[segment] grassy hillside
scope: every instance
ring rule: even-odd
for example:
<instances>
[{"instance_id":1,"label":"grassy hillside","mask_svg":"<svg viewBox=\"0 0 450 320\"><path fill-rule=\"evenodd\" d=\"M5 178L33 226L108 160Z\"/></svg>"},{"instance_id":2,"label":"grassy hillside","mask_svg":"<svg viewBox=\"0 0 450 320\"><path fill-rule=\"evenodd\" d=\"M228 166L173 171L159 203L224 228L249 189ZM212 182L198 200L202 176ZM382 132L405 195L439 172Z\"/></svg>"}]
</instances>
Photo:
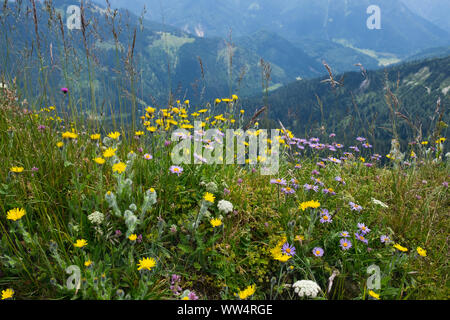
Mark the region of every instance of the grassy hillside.
<instances>
[{"instance_id":1,"label":"grassy hillside","mask_svg":"<svg viewBox=\"0 0 450 320\"><path fill-rule=\"evenodd\" d=\"M297 139L288 131L280 131L283 137L270 143L280 142L280 170L273 176L260 175L259 164L234 165L208 164L185 164L175 167L170 158L175 143L167 140L177 126L185 127L193 118L202 120L206 128L224 129L241 126L239 100L228 102L237 112L213 118L215 111L208 107L191 116L194 110L187 101L162 111L149 108L136 132L123 128L114 133L57 114L54 107L32 110L23 108L12 90L0 89L0 172L0 249L0 286L3 298L34 299L299 299L291 285L299 280L313 280L320 289L316 294L318 299L438 299L447 297L448 207L448 160L441 154L445 138L422 144L401 161L397 153L391 152L392 163L383 167L373 149L360 137L355 142L361 152L348 148L340 149L340 136L320 141L316 138L305 140ZM380 288L366 288L368 268L373 265L379 266ZM76 270L80 270L80 282L76 281ZM333 273L335 277L331 285L328 280ZM204 145L218 145L205 140Z\"/></svg>"}]
</instances>

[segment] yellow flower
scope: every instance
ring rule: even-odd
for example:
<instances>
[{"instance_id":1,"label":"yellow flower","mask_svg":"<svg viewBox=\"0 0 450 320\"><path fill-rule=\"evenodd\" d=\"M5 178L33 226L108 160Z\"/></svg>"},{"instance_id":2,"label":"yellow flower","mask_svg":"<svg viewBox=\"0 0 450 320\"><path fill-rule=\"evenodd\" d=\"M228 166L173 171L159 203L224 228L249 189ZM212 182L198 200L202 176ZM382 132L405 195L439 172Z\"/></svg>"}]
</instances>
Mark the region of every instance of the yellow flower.
<instances>
[{"instance_id":1,"label":"yellow flower","mask_svg":"<svg viewBox=\"0 0 450 320\"><path fill-rule=\"evenodd\" d=\"M312 200L311 201L303 202L300 204L299 209L302 209L300 210L304 211L309 208L316 208L320 207L320 203L318 201Z\"/></svg>"},{"instance_id":2,"label":"yellow flower","mask_svg":"<svg viewBox=\"0 0 450 320\"><path fill-rule=\"evenodd\" d=\"M76 139L78 136L79 135L74 132L66 131L68 132L64 132L62 135L62 138L71 139Z\"/></svg>"},{"instance_id":3,"label":"yellow flower","mask_svg":"<svg viewBox=\"0 0 450 320\"><path fill-rule=\"evenodd\" d=\"M120 174L124 172L127 166L125 163L121 162L114 164L112 168L113 172L118 172Z\"/></svg>"},{"instance_id":4,"label":"yellow flower","mask_svg":"<svg viewBox=\"0 0 450 320\"><path fill-rule=\"evenodd\" d=\"M76 240L76 243L74 243L74 246L78 248L83 248L81 247L87 246L88 243L87 242L85 239L80 239Z\"/></svg>"},{"instance_id":5,"label":"yellow flower","mask_svg":"<svg viewBox=\"0 0 450 320\"><path fill-rule=\"evenodd\" d=\"M189 100L185 100L184 103L184 104L189 105L190 101Z\"/></svg>"},{"instance_id":6,"label":"yellow flower","mask_svg":"<svg viewBox=\"0 0 450 320\"><path fill-rule=\"evenodd\" d=\"M106 160L100 157L96 157L98 158L93 159L96 163L101 165L105 163Z\"/></svg>"},{"instance_id":7,"label":"yellow flower","mask_svg":"<svg viewBox=\"0 0 450 320\"><path fill-rule=\"evenodd\" d=\"M94 134L90 135L91 140L99 140L101 136L100 134Z\"/></svg>"},{"instance_id":8,"label":"yellow flower","mask_svg":"<svg viewBox=\"0 0 450 320\"><path fill-rule=\"evenodd\" d=\"M189 298L190 297L186 296L181 299L182 300L189 300Z\"/></svg>"},{"instance_id":9,"label":"yellow flower","mask_svg":"<svg viewBox=\"0 0 450 320\"><path fill-rule=\"evenodd\" d=\"M256 289L256 285L250 285L245 289L239 292L238 295L240 299L244 300L246 299L255 293Z\"/></svg>"},{"instance_id":10,"label":"yellow flower","mask_svg":"<svg viewBox=\"0 0 450 320\"><path fill-rule=\"evenodd\" d=\"M369 293L369 295L378 300L380 299L380 295L371 290L367 293Z\"/></svg>"},{"instance_id":11,"label":"yellow flower","mask_svg":"<svg viewBox=\"0 0 450 320\"><path fill-rule=\"evenodd\" d=\"M5 290L2 290L2 295L1 300L12 299L12 298L14 294L14 290L9 288Z\"/></svg>"},{"instance_id":12,"label":"yellow flower","mask_svg":"<svg viewBox=\"0 0 450 320\"><path fill-rule=\"evenodd\" d=\"M218 104L222 101L218 98L216 99L215 100L215 104Z\"/></svg>"},{"instance_id":13,"label":"yellow flower","mask_svg":"<svg viewBox=\"0 0 450 320\"><path fill-rule=\"evenodd\" d=\"M294 239L297 241L301 241L305 240L305 237L301 235L296 235Z\"/></svg>"},{"instance_id":14,"label":"yellow flower","mask_svg":"<svg viewBox=\"0 0 450 320\"><path fill-rule=\"evenodd\" d=\"M422 141L421 144L424 145L428 145L428 141Z\"/></svg>"},{"instance_id":15,"label":"yellow flower","mask_svg":"<svg viewBox=\"0 0 450 320\"><path fill-rule=\"evenodd\" d=\"M151 107L149 107L145 109L147 113L152 114L154 113L156 109Z\"/></svg>"},{"instance_id":16,"label":"yellow flower","mask_svg":"<svg viewBox=\"0 0 450 320\"><path fill-rule=\"evenodd\" d=\"M138 136L144 135L144 132L142 131L137 131L136 130L135 135Z\"/></svg>"},{"instance_id":17,"label":"yellow flower","mask_svg":"<svg viewBox=\"0 0 450 320\"><path fill-rule=\"evenodd\" d=\"M404 252L408 251L408 249L404 247L399 244L394 244L394 248L398 249L400 251Z\"/></svg>"},{"instance_id":18,"label":"yellow flower","mask_svg":"<svg viewBox=\"0 0 450 320\"><path fill-rule=\"evenodd\" d=\"M222 225L222 221L219 219L211 219L210 222L213 228L217 227L221 225Z\"/></svg>"},{"instance_id":19,"label":"yellow flower","mask_svg":"<svg viewBox=\"0 0 450 320\"><path fill-rule=\"evenodd\" d=\"M11 172L16 173L20 173L24 171L24 168L22 167L11 167L10 170Z\"/></svg>"},{"instance_id":20,"label":"yellow flower","mask_svg":"<svg viewBox=\"0 0 450 320\"><path fill-rule=\"evenodd\" d=\"M57 142L56 145L58 148L62 148L64 144L63 142Z\"/></svg>"},{"instance_id":21,"label":"yellow flower","mask_svg":"<svg viewBox=\"0 0 450 320\"><path fill-rule=\"evenodd\" d=\"M114 156L116 151L117 151L117 149L109 148L105 150L103 154L103 157L108 158L109 158Z\"/></svg>"},{"instance_id":22,"label":"yellow flower","mask_svg":"<svg viewBox=\"0 0 450 320\"><path fill-rule=\"evenodd\" d=\"M145 258L141 260L139 260L138 269L139 270L145 269L150 271L152 268L156 266L156 262L155 259L151 258Z\"/></svg>"},{"instance_id":23,"label":"yellow flower","mask_svg":"<svg viewBox=\"0 0 450 320\"><path fill-rule=\"evenodd\" d=\"M16 221L22 218L26 213L25 209L21 208L16 208L9 210L7 213L7 219L10 220Z\"/></svg>"},{"instance_id":24,"label":"yellow flower","mask_svg":"<svg viewBox=\"0 0 450 320\"><path fill-rule=\"evenodd\" d=\"M85 261L84 265L86 266L84 267L89 267L92 263L92 261L90 260L86 261Z\"/></svg>"},{"instance_id":25,"label":"yellow flower","mask_svg":"<svg viewBox=\"0 0 450 320\"><path fill-rule=\"evenodd\" d=\"M131 241L136 241L137 237L137 235L136 234L132 234L127 238Z\"/></svg>"},{"instance_id":26,"label":"yellow flower","mask_svg":"<svg viewBox=\"0 0 450 320\"><path fill-rule=\"evenodd\" d=\"M108 137L115 140L119 138L121 134L120 133L116 131L117 132L112 132L108 134Z\"/></svg>"},{"instance_id":27,"label":"yellow flower","mask_svg":"<svg viewBox=\"0 0 450 320\"><path fill-rule=\"evenodd\" d=\"M240 113L243 114L245 113L245 110L240 110Z\"/></svg>"},{"instance_id":28,"label":"yellow flower","mask_svg":"<svg viewBox=\"0 0 450 320\"><path fill-rule=\"evenodd\" d=\"M147 130L151 132L155 132L157 129L157 128L153 126L149 126L148 128L147 126Z\"/></svg>"},{"instance_id":29,"label":"yellow flower","mask_svg":"<svg viewBox=\"0 0 450 320\"><path fill-rule=\"evenodd\" d=\"M232 96L233 101L234 100L238 100L238 96L234 94Z\"/></svg>"},{"instance_id":30,"label":"yellow flower","mask_svg":"<svg viewBox=\"0 0 450 320\"><path fill-rule=\"evenodd\" d=\"M215 197L212 193L207 192L203 195L205 196L203 197L205 201L207 201L211 203L214 203Z\"/></svg>"},{"instance_id":31,"label":"yellow flower","mask_svg":"<svg viewBox=\"0 0 450 320\"><path fill-rule=\"evenodd\" d=\"M155 192L155 189L153 187L148 190L153 193Z\"/></svg>"},{"instance_id":32,"label":"yellow flower","mask_svg":"<svg viewBox=\"0 0 450 320\"><path fill-rule=\"evenodd\" d=\"M427 251L424 249L420 247L417 247L417 251L420 256L425 257L427 256Z\"/></svg>"}]
</instances>

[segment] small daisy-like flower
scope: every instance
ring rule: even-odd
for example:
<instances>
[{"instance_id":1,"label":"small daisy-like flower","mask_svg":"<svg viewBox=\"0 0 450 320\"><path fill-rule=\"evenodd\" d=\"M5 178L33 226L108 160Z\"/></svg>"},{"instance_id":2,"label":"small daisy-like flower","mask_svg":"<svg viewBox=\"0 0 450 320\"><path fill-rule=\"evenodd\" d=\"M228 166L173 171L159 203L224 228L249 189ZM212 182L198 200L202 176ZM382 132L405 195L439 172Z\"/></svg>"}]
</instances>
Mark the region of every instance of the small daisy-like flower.
<instances>
[{"instance_id":1,"label":"small daisy-like flower","mask_svg":"<svg viewBox=\"0 0 450 320\"><path fill-rule=\"evenodd\" d=\"M295 192L295 190L289 187L285 187L281 188L281 191L286 194L294 194Z\"/></svg>"},{"instance_id":2,"label":"small daisy-like flower","mask_svg":"<svg viewBox=\"0 0 450 320\"><path fill-rule=\"evenodd\" d=\"M344 250L349 250L352 246L352 244L350 240L346 239L341 239L340 241L340 245L343 251Z\"/></svg>"},{"instance_id":3,"label":"small daisy-like flower","mask_svg":"<svg viewBox=\"0 0 450 320\"><path fill-rule=\"evenodd\" d=\"M395 248L400 251L405 252L409 250L407 248L402 246L399 244L394 244L394 248Z\"/></svg>"},{"instance_id":4,"label":"small daisy-like flower","mask_svg":"<svg viewBox=\"0 0 450 320\"><path fill-rule=\"evenodd\" d=\"M148 154L146 154L142 157L147 160L151 160L153 158L152 155L151 155L147 153Z\"/></svg>"},{"instance_id":5,"label":"small daisy-like flower","mask_svg":"<svg viewBox=\"0 0 450 320\"><path fill-rule=\"evenodd\" d=\"M183 172L183 168L178 166L171 166L169 169L169 171L173 173L178 175L178 176Z\"/></svg>"},{"instance_id":6,"label":"small daisy-like flower","mask_svg":"<svg viewBox=\"0 0 450 320\"><path fill-rule=\"evenodd\" d=\"M390 238L389 237L385 235L381 235L380 237L380 241L383 243L388 243L390 242Z\"/></svg>"},{"instance_id":7,"label":"small daisy-like flower","mask_svg":"<svg viewBox=\"0 0 450 320\"><path fill-rule=\"evenodd\" d=\"M222 225L222 220L215 218L216 219L211 219L210 222L213 228L217 227Z\"/></svg>"},{"instance_id":8,"label":"small daisy-like flower","mask_svg":"<svg viewBox=\"0 0 450 320\"><path fill-rule=\"evenodd\" d=\"M85 260L84 266L87 267L91 266L92 265L92 261L91 260L87 260L86 262Z\"/></svg>"},{"instance_id":9,"label":"small daisy-like flower","mask_svg":"<svg viewBox=\"0 0 450 320\"><path fill-rule=\"evenodd\" d=\"M328 213L323 213L325 214L321 214L321 218L320 221L322 224L325 223L330 223L332 222L332 218L331 217Z\"/></svg>"},{"instance_id":10,"label":"small daisy-like flower","mask_svg":"<svg viewBox=\"0 0 450 320\"><path fill-rule=\"evenodd\" d=\"M11 167L10 170L10 172L16 173L20 173L24 171L24 168L22 167Z\"/></svg>"},{"instance_id":11,"label":"small daisy-like flower","mask_svg":"<svg viewBox=\"0 0 450 320\"><path fill-rule=\"evenodd\" d=\"M365 238L363 234L361 234L355 233L355 235L356 239L366 244L368 244L368 240L366 239Z\"/></svg>"},{"instance_id":12,"label":"small daisy-like flower","mask_svg":"<svg viewBox=\"0 0 450 320\"><path fill-rule=\"evenodd\" d=\"M296 235L294 239L294 240L298 241L302 242L301 241L305 240L305 237L301 235Z\"/></svg>"},{"instance_id":13,"label":"small daisy-like flower","mask_svg":"<svg viewBox=\"0 0 450 320\"><path fill-rule=\"evenodd\" d=\"M427 255L427 251L424 249L420 247L416 247L418 248L416 249L418 254L423 257L426 257Z\"/></svg>"},{"instance_id":14,"label":"small daisy-like flower","mask_svg":"<svg viewBox=\"0 0 450 320\"><path fill-rule=\"evenodd\" d=\"M131 241L136 241L137 239L137 235L136 234L132 234L127 238Z\"/></svg>"},{"instance_id":15,"label":"small daisy-like flower","mask_svg":"<svg viewBox=\"0 0 450 320\"><path fill-rule=\"evenodd\" d=\"M283 254L291 256L294 256L296 251L295 247L286 242L283 246L282 249Z\"/></svg>"},{"instance_id":16,"label":"small daisy-like flower","mask_svg":"<svg viewBox=\"0 0 450 320\"><path fill-rule=\"evenodd\" d=\"M358 223L358 227L364 235L365 234L366 234L370 232L371 230L366 226L364 226L366 225L362 223Z\"/></svg>"},{"instance_id":17,"label":"small daisy-like flower","mask_svg":"<svg viewBox=\"0 0 450 320\"><path fill-rule=\"evenodd\" d=\"M349 233L350 232L344 231L340 233L340 236L345 237L345 238L350 236Z\"/></svg>"},{"instance_id":18,"label":"small daisy-like flower","mask_svg":"<svg viewBox=\"0 0 450 320\"><path fill-rule=\"evenodd\" d=\"M151 271L152 268L156 266L156 262L155 259L151 258L144 258L140 260L139 259L138 267L138 271L142 270L146 270Z\"/></svg>"},{"instance_id":19,"label":"small daisy-like flower","mask_svg":"<svg viewBox=\"0 0 450 320\"><path fill-rule=\"evenodd\" d=\"M5 300L12 299L14 295L14 290L10 288L9 288L5 290L2 290L1 295L1 300Z\"/></svg>"},{"instance_id":20,"label":"small daisy-like flower","mask_svg":"<svg viewBox=\"0 0 450 320\"><path fill-rule=\"evenodd\" d=\"M108 137L112 139L117 140L120 136L121 134L120 133L116 131L117 132L112 132L108 134Z\"/></svg>"},{"instance_id":21,"label":"small daisy-like flower","mask_svg":"<svg viewBox=\"0 0 450 320\"><path fill-rule=\"evenodd\" d=\"M363 209L362 206L359 205L353 202L349 202L349 204L351 208L351 210L357 211L359 212Z\"/></svg>"},{"instance_id":22,"label":"small daisy-like flower","mask_svg":"<svg viewBox=\"0 0 450 320\"><path fill-rule=\"evenodd\" d=\"M25 209L21 208L16 208L9 210L7 213L7 219L10 220L16 221L22 218L26 213Z\"/></svg>"},{"instance_id":23,"label":"small daisy-like flower","mask_svg":"<svg viewBox=\"0 0 450 320\"><path fill-rule=\"evenodd\" d=\"M276 184L285 186L286 185L286 181L287 180L283 179L277 178L279 179L271 179L270 182L272 184Z\"/></svg>"},{"instance_id":24,"label":"small daisy-like flower","mask_svg":"<svg viewBox=\"0 0 450 320\"><path fill-rule=\"evenodd\" d=\"M324 252L324 250L323 249L319 247L315 247L312 251L313 253L316 257L320 257L323 256Z\"/></svg>"},{"instance_id":25,"label":"small daisy-like flower","mask_svg":"<svg viewBox=\"0 0 450 320\"><path fill-rule=\"evenodd\" d=\"M62 148L64 145L64 143L62 142L57 142L56 145L58 148Z\"/></svg>"},{"instance_id":26,"label":"small daisy-like flower","mask_svg":"<svg viewBox=\"0 0 450 320\"><path fill-rule=\"evenodd\" d=\"M204 200L211 203L214 203L215 199L215 197L212 193L208 192L206 192L203 197Z\"/></svg>"},{"instance_id":27,"label":"small daisy-like flower","mask_svg":"<svg viewBox=\"0 0 450 320\"><path fill-rule=\"evenodd\" d=\"M112 167L113 172L116 172L120 174L124 172L126 169L127 165L125 163L121 162L114 164Z\"/></svg>"},{"instance_id":28,"label":"small daisy-like flower","mask_svg":"<svg viewBox=\"0 0 450 320\"><path fill-rule=\"evenodd\" d=\"M83 248L81 247L87 246L88 243L87 242L85 239L80 239L76 240L76 243L74 243L74 246L78 248Z\"/></svg>"}]
</instances>

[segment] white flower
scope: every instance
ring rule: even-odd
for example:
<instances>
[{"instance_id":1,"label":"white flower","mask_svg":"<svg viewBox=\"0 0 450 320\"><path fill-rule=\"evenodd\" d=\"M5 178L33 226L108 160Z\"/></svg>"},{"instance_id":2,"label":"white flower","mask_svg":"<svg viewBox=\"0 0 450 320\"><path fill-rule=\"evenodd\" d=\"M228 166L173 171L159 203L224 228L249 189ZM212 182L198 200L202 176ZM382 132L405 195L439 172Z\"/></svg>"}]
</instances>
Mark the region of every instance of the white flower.
<instances>
[{"instance_id":1,"label":"white flower","mask_svg":"<svg viewBox=\"0 0 450 320\"><path fill-rule=\"evenodd\" d=\"M295 293L296 293L301 297L305 297L303 296L309 297L316 298L318 293L322 290L321 289L316 282L309 280L302 280L294 283L292 286L294 289Z\"/></svg>"},{"instance_id":2,"label":"white flower","mask_svg":"<svg viewBox=\"0 0 450 320\"><path fill-rule=\"evenodd\" d=\"M374 198L371 198L372 202L375 204L379 205L384 208L388 208L388 205L387 205L381 201Z\"/></svg>"},{"instance_id":3,"label":"white flower","mask_svg":"<svg viewBox=\"0 0 450 320\"><path fill-rule=\"evenodd\" d=\"M88 216L89 221L93 224L98 224L98 225L102 223L104 219L104 217L103 213L96 211L92 213Z\"/></svg>"},{"instance_id":4,"label":"white flower","mask_svg":"<svg viewBox=\"0 0 450 320\"><path fill-rule=\"evenodd\" d=\"M226 200L220 200L218 203L218 207L219 211L224 213L227 214L233 211L233 207L232 203Z\"/></svg>"}]
</instances>

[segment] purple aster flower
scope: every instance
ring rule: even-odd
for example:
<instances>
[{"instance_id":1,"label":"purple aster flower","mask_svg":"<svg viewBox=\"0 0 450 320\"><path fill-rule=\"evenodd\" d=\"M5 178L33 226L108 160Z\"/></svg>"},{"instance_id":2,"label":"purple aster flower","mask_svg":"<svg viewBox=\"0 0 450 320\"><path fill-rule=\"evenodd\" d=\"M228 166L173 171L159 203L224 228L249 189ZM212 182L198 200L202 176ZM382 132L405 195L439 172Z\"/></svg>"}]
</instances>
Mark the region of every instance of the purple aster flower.
<instances>
[{"instance_id":1,"label":"purple aster flower","mask_svg":"<svg viewBox=\"0 0 450 320\"><path fill-rule=\"evenodd\" d=\"M360 142L362 142L366 140L366 138L361 137L357 137L356 140Z\"/></svg>"},{"instance_id":2,"label":"purple aster flower","mask_svg":"<svg viewBox=\"0 0 450 320\"><path fill-rule=\"evenodd\" d=\"M237 181L237 184L241 184L243 181L240 177Z\"/></svg>"},{"instance_id":3,"label":"purple aster flower","mask_svg":"<svg viewBox=\"0 0 450 320\"><path fill-rule=\"evenodd\" d=\"M295 190L289 187L285 187L281 188L281 191L286 194L294 194L295 192Z\"/></svg>"},{"instance_id":4,"label":"purple aster flower","mask_svg":"<svg viewBox=\"0 0 450 320\"><path fill-rule=\"evenodd\" d=\"M283 254L290 256L294 256L296 251L295 247L286 242L283 246L282 249Z\"/></svg>"},{"instance_id":5,"label":"purple aster flower","mask_svg":"<svg viewBox=\"0 0 450 320\"><path fill-rule=\"evenodd\" d=\"M332 133L328 136L331 138L335 137L337 135L334 133Z\"/></svg>"},{"instance_id":6,"label":"purple aster flower","mask_svg":"<svg viewBox=\"0 0 450 320\"><path fill-rule=\"evenodd\" d=\"M365 163L363 164L367 167L371 167L374 165L371 163Z\"/></svg>"},{"instance_id":7,"label":"purple aster flower","mask_svg":"<svg viewBox=\"0 0 450 320\"><path fill-rule=\"evenodd\" d=\"M147 153L148 154L146 154L142 157L147 160L149 160L153 159L153 156Z\"/></svg>"},{"instance_id":8,"label":"purple aster flower","mask_svg":"<svg viewBox=\"0 0 450 320\"><path fill-rule=\"evenodd\" d=\"M390 242L390 238L389 237L385 235L381 235L380 237L380 241L383 243L388 243Z\"/></svg>"},{"instance_id":9,"label":"purple aster flower","mask_svg":"<svg viewBox=\"0 0 450 320\"><path fill-rule=\"evenodd\" d=\"M349 232L345 231L344 231L340 233L341 236L346 238L347 237L351 236L349 234Z\"/></svg>"},{"instance_id":10,"label":"purple aster flower","mask_svg":"<svg viewBox=\"0 0 450 320\"><path fill-rule=\"evenodd\" d=\"M323 249L319 247L315 247L312 251L313 253L316 257L320 257L323 256L324 252L324 250Z\"/></svg>"},{"instance_id":11,"label":"purple aster flower","mask_svg":"<svg viewBox=\"0 0 450 320\"><path fill-rule=\"evenodd\" d=\"M352 246L352 244L350 240L346 239L340 239L340 245L343 251L344 250L349 250Z\"/></svg>"},{"instance_id":12,"label":"purple aster flower","mask_svg":"<svg viewBox=\"0 0 450 320\"><path fill-rule=\"evenodd\" d=\"M356 239L366 244L368 244L368 240L366 239L365 238L363 234L361 234L355 233L355 235Z\"/></svg>"},{"instance_id":13,"label":"purple aster flower","mask_svg":"<svg viewBox=\"0 0 450 320\"><path fill-rule=\"evenodd\" d=\"M331 216L327 213L323 214L321 214L321 218L320 221L322 224L325 223L331 223L332 221L332 220Z\"/></svg>"},{"instance_id":14,"label":"purple aster flower","mask_svg":"<svg viewBox=\"0 0 450 320\"><path fill-rule=\"evenodd\" d=\"M356 146L350 146L349 148L355 151L356 152L360 152L359 148Z\"/></svg>"},{"instance_id":15,"label":"purple aster flower","mask_svg":"<svg viewBox=\"0 0 450 320\"><path fill-rule=\"evenodd\" d=\"M270 182L272 184L276 184L286 186L286 184L287 184L285 179L281 179L280 178L276 179L271 179Z\"/></svg>"},{"instance_id":16,"label":"purple aster flower","mask_svg":"<svg viewBox=\"0 0 450 320\"><path fill-rule=\"evenodd\" d=\"M169 171L173 173L178 175L178 176L183 172L183 168L179 166L171 166L169 169Z\"/></svg>"},{"instance_id":17,"label":"purple aster flower","mask_svg":"<svg viewBox=\"0 0 450 320\"><path fill-rule=\"evenodd\" d=\"M336 181L342 184L343 185L345 185L346 184L344 180L339 176L337 176L336 178L335 176L335 181Z\"/></svg>"},{"instance_id":18,"label":"purple aster flower","mask_svg":"<svg viewBox=\"0 0 450 320\"><path fill-rule=\"evenodd\" d=\"M363 144L363 147L366 148L372 148L372 145L371 145L367 142Z\"/></svg>"},{"instance_id":19,"label":"purple aster flower","mask_svg":"<svg viewBox=\"0 0 450 320\"><path fill-rule=\"evenodd\" d=\"M353 202L349 202L349 204L351 208L352 212L354 209L354 211L358 211L359 212L363 209L362 206L359 205Z\"/></svg>"},{"instance_id":20,"label":"purple aster flower","mask_svg":"<svg viewBox=\"0 0 450 320\"><path fill-rule=\"evenodd\" d=\"M313 175L318 175L321 173L315 169L310 173Z\"/></svg>"},{"instance_id":21,"label":"purple aster flower","mask_svg":"<svg viewBox=\"0 0 450 320\"><path fill-rule=\"evenodd\" d=\"M229 195L230 194L230 190L226 188L224 188L223 193L224 191L224 195Z\"/></svg>"},{"instance_id":22,"label":"purple aster flower","mask_svg":"<svg viewBox=\"0 0 450 320\"><path fill-rule=\"evenodd\" d=\"M441 184L445 187L448 188L448 184L449 186L448 182L445 181Z\"/></svg>"},{"instance_id":23,"label":"purple aster flower","mask_svg":"<svg viewBox=\"0 0 450 320\"><path fill-rule=\"evenodd\" d=\"M290 180L292 186L294 189L298 189L299 187L299 181L293 178L292 180L291 178L291 182Z\"/></svg>"},{"instance_id":24,"label":"purple aster flower","mask_svg":"<svg viewBox=\"0 0 450 320\"><path fill-rule=\"evenodd\" d=\"M366 226L364 226L366 225L362 223L358 223L358 227L364 235L370 232L371 230Z\"/></svg>"},{"instance_id":25,"label":"purple aster flower","mask_svg":"<svg viewBox=\"0 0 450 320\"><path fill-rule=\"evenodd\" d=\"M39 125L38 128L39 131L42 131L46 129L46 126L44 125Z\"/></svg>"}]
</instances>

